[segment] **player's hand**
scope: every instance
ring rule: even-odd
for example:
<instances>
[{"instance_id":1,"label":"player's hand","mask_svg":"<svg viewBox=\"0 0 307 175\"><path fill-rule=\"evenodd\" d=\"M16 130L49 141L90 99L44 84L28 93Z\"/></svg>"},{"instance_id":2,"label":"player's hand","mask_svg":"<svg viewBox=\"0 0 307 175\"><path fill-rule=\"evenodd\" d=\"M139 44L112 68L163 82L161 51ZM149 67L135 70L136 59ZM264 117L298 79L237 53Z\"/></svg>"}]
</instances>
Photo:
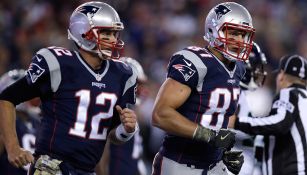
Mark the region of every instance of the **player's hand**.
<instances>
[{"instance_id":1,"label":"player's hand","mask_svg":"<svg viewBox=\"0 0 307 175\"><path fill-rule=\"evenodd\" d=\"M135 112L133 110L126 108L122 109L118 104L116 107L116 109L118 112L120 116L121 123L123 124L125 131L129 133L133 133L135 131L137 123L137 118Z\"/></svg>"},{"instance_id":2,"label":"player's hand","mask_svg":"<svg viewBox=\"0 0 307 175\"><path fill-rule=\"evenodd\" d=\"M12 147L7 151L8 153L8 161L14 166L18 168L22 167L30 163L34 163L34 158L31 152L24 149L18 146L14 147Z\"/></svg>"},{"instance_id":3,"label":"player's hand","mask_svg":"<svg viewBox=\"0 0 307 175\"><path fill-rule=\"evenodd\" d=\"M219 148L221 148L225 150L229 150L234 146L235 140L235 133L229 130L225 129L220 129L217 134L210 142L211 143L213 143L213 145Z\"/></svg>"},{"instance_id":4,"label":"player's hand","mask_svg":"<svg viewBox=\"0 0 307 175\"><path fill-rule=\"evenodd\" d=\"M223 162L226 166L228 170L234 174L239 174L239 173L244 162L244 156L242 155L242 151L225 151L223 155Z\"/></svg>"}]
</instances>

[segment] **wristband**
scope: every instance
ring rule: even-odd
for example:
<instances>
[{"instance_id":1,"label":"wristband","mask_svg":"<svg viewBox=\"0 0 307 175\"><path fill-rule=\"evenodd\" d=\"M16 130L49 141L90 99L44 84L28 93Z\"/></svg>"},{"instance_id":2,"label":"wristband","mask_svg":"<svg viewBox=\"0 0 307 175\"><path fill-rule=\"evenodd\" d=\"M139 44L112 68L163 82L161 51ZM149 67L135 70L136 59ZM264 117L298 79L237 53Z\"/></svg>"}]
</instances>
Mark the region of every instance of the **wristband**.
<instances>
[{"instance_id":1,"label":"wristband","mask_svg":"<svg viewBox=\"0 0 307 175\"><path fill-rule=\"evenodd\" d=\"M123 124L120 124L116 129L115 134L117 139L123 142L126 142L131 139L134 135L139 129L138 124L136 123L134 132L130 133L126 132L126 131Z\"/></svg>"}]
</instances>

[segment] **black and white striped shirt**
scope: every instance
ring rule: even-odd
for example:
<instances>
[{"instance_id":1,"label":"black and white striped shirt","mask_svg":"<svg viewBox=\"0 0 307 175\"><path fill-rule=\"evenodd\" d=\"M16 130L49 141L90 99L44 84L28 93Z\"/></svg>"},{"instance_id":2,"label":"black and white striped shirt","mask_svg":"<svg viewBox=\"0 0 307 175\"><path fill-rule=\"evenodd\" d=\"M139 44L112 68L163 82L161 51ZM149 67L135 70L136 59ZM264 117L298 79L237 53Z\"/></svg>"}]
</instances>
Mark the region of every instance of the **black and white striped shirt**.
<instances>
[{"instance_id":1,"label":"black and white striped shirt","mask_svg":"<svg viewBox=\"0 0 307 175\"><path fill-rule=\"evenodd\" d=\"M270 114L266 117L260 118L243 117L236 121L235 128L250 134L261 135L265 136L264 170L264 174L271 175L292 175L296 174L303 175L307 175L307 91L305 86L295 84L287 88L282 89L279 94L275 97Z\"/></svg>"}]
</instances>

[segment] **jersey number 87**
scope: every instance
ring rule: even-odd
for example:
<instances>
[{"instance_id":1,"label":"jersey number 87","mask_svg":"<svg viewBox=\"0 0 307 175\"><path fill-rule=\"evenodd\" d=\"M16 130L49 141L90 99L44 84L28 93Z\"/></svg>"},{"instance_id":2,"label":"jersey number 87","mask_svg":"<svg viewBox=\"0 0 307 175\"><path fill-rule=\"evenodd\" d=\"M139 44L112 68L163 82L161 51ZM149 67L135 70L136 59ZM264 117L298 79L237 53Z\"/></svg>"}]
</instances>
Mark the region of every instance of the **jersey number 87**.
<instances>
[{"instance_id":1,"label":"jersey number 87","mask_svg":"<svg viewBox=\"0 0 307 175\"><path fill-rule=\"evenodd\" d=\"M217 88L211 92L209 99L209 103L208 107L209 107L202 116L200 124L205 127L211 128L216 130L222 128L225 119L225 115L229 107L230 107L231 101L235 101L239 99L240 89L238 88L233 88L232 92L229 89L225 88Z\"/></svg>"}]
</instances>

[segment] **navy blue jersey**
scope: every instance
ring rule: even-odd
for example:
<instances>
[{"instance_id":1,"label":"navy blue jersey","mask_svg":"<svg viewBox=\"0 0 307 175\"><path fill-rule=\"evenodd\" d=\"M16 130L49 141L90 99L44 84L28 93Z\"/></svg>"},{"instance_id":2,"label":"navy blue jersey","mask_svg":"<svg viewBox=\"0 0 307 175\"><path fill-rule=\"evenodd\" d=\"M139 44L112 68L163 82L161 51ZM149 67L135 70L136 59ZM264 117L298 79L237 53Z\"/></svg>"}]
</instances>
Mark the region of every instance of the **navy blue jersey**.
<instances>
[{"instance_id":1,"label":"navy blue jersey","mask_svg":"<svg viewBox=\"0 0 307 175\"><path fill-rule=\"evenodd\" d=\"M16 122L16 130L19 142L22 148L23 148L34 153L35 140L36 130L39 124L39 120L37 118L31 117L26 116L22 117L19 116L19 113L17 113ZM22 168L16 168L10 164L7 158L7 154L5 151L0 157L0 169L1 175L26 175L29 167L29 165ZM25 115L27 114L22 114Z\"/></svg>"},{"instance_id":2,"label":"navy blue jersey","mask_svg":"<svg viewBox=\"0 0 307 175\"><path fill-rule=\"evenodd\" d=\"M88 171L92 171L101 157L104 147L108 132L112 126L118 125L120 121L115 106L120 105L123 109L128 104L135 104L135 98L136 77L131 68L122 62L113 60L104 60L100 69L96 71L90 67L78 52L74 51L70 51L64 48L56 47L50 47L39 50L33 59L26 76L29 86L38 89L42 103L41 107L43 116L36 141L36 154L48 154L55 158L61 159L69 163L76 168Z\"/></svg>"},{"instance_id":3,"label":"navy blue jersey","mask_svg":"<svg viewBox=\"0 0 307 175\"><path fill-rule=\"evenodd\" d=\"M168 72L167 77L171 78L190 87L192 91L185 103L177 109L178 112L190 120L203 126L214 130L218 130L222 128L227 128L229 117L234 114L237 106L238 98L240 92L239 83L245 72L243 62L234 62L233 69L232 70L228 70L223 63L206 49L192 46L175 53L172 57L168 66ZM162 149L160 151L163 155L180 163L195 165L201 167L206 167L220 159L221 154L219 150L207 144L176 136L169 134L167 134L164 140Z\"/></svg>"}]
</instances>

